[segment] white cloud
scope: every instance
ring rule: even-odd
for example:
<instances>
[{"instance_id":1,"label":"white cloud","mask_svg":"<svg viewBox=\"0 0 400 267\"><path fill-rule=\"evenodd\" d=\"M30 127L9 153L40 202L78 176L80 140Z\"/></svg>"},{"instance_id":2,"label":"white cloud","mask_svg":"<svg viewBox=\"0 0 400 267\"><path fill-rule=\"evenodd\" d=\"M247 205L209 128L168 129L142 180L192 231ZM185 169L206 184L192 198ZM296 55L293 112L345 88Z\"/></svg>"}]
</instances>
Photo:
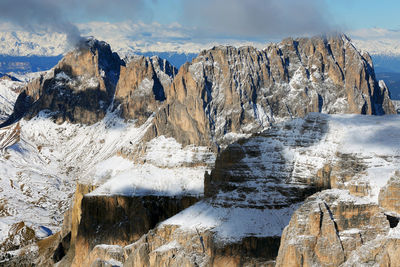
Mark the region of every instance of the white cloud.
<instances>
[{"instance_id":1,"label":"white cloud","mask_svg":"<svg viewBox=\"0 0 400 267\"><path fill-rule=\"evenodd\" d=\"M198 26L200 33L206 36L215 35L249 37L254 38L267 36L277 38L281 38L294 35L317 34L332 30L331 16L324 0L228 0L184 0L183 3L185 22Z\"/></svg>"}]
</instances>

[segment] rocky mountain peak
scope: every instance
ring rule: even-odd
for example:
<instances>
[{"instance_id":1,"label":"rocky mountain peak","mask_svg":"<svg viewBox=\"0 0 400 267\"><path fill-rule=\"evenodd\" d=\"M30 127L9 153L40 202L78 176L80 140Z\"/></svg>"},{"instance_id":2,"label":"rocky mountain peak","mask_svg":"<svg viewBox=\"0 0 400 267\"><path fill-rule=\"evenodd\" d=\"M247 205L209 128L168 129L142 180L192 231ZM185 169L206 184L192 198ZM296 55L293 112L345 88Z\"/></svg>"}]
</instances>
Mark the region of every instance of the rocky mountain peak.
<instances>
[{"instance_id":1,"label":"rocky mountain peak","mask_svg":"<svg viewBox=\"0 0 400 267\"><path fill-rule=\"evenodd\" d=\"M178 71L166 61L156 57L133 56L122 61L106 43L91 39L85 41L74 51L65 56L54 69L28 85L18 98L14 114L25 114L29 119L42 112L57 122L73 122L59 125L40 117L1 129L3 172L3 193L7 197L14 193L29 205L19 212L20 203L0 203L4 214L46 210L40 217L53 218L54 226L62 219L56 218L65 210L75 178L80 177L76 191L73 208L65 214L65 223L61 231L38 244L37 265L81 266L104 265L111 259L118 265L160 266L165 265L188 266L239 266L246 265L285 266L291 263L328 266L358 261L357 255L366 255L365 263L377 254L363 252L369 244L383 248L379 253L386 262L394 262L394 255L384 256L387 251L398 251L398 237L387 249L382 246L398 223L399 174L390 177L399 164L398 148L399 119L395 116L328 115L323 113L385 114L394 112L387 87L376 80L371 59L368 54L358 51L344 34L311 38L288 38L277 44L269 44L262 50L251 47L218 46L200 53L198 57L182 66ZM49 185L44 191L42 182L44 178ZM29 215L17 215L24 220Z\"/></svg>"},{"instance_id":2,"label":"rocky mountain peak","mask_svg":"<svg viewBox=\"0 0 400 267\"><path fill-rule=\"evenodd\" d=\"M163 135L175 136L183 144L209 145L210 144L225 145L236 138L268 128L272 124L292 117L304 117L308 112L337 113L375 114L394 114L394 108L390 101L385 88L381 88L376 80L371 59L368 54L362 53L355 48L348 37L342 34L307 38L288 38L277 44L269 44L262 50L250 47L217 46L201 52L197 58L181 67L166 95L168 104L159 114L153 132Z\"/></svg>"},{"instance_id":3,"label":"rocky mountain peak","mask_svg":"<svg viewBox=\"0 0 400 267\"><path fill-rule=\"evenodd\" d=\"M68 121L76 123L80 123L91 124L98 121L104 117L107 109L111 103L115 93L116 85L119 79L120 67L126 65L115 52L114 54L107 43L90 38L92 39L83 40L75 50L67 54L53 69L37 78L27 85L19 101L17 101L16 106L25 106L24 111L18 110L10 119L15 119L25 114L27 118L31 118L37 115L40 111L45 110L52 112L52 116L56 122ZM18 102L31 103L27 105L23 105Z\"/></svg>"},{"instance_id":4,"label":"rocky mountain peak","mask_svg":"<svg viewBox=\"0 0 400 267\"><path fill-rule=\"evenodd\" d=\"M217 46L201 52L192 62L184 64L178 71L167 62L156 57L150 58L135 56L123 61L113 52L108 44L91 38L84 40L76 50L66 55L51 72L28 85L26 94L36 103L30 111L31 117L45 109L61 114L56 116L60 122L65 120L91 124L103 118L107 109L114 99L113 109L120 108L122 117L126 119L137 119L140 125L152 115L156 116L153 125L146 136L150 139L160 135L171 136L184 145L192 144L212 146L224 146L240 137L266 129L272 124L292 117L303 117L310 112L335 113L376 114L394 113L394 107L390 101L387 88L379 86L375 76L371 59L368 54L362 53L355 48L348 37L342 34L336 34L309 38L288 38L277 44L269 44L262 50L250 47ZM91 95L76 97L77 94Z\"/></svg>"},{"instance_id":5,"label":"rocky mountain peak","mask_svg":"<svg viewBox=\"0 0 400 267\"><path fill-rule=\"evenodd\" d=\"M121 74L118 83L114 101L114 108L119 108L121 112L121 116L126 119L137 119L139 124L141 124L149 118L159 107L166 98L165 91L171 84L176 71L174 67L165 60L155 57L150 58L142 56L133 56L126 60L127 64L121 67Z\"/></svg>"}]
</instances>

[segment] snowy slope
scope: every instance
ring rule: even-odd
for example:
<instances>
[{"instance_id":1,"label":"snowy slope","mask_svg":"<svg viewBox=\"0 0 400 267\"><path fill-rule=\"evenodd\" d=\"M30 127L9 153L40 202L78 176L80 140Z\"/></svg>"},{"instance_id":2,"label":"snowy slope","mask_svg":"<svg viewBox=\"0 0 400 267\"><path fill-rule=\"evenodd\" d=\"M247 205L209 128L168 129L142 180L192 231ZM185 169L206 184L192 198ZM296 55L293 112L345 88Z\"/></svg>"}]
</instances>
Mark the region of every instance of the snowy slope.
<instances>
[{"instance_id":1,"label":"snowy slope","mask_svg":"<svg viewBox=\"0 0 400 267\"><path fill-rule=\"evenodd\" d=\"M99 163L94 167L93 184L103 184L89 195L126 195L130 196L135 195L163 195L174 196L183 194L201 196L204 191L204 173L209 170L213 166L215 159L215 155L205 147L188 146L184 148L172 138L167 138L161 136L150 141L147 145L147 151L139 160L145 164L134 164L130 161L121 157L115 156Z\"/></svg>"},{"instance_id":2,"label":"snowy slope","mask_svg":"<svg viewBox=\"0 0 400 267\"><path fill-rule=\"evenodd\" d=\"M8 116L12 113L14 105L15 102L18 95L16 91L23 83L15 81L4 79L5 80L0 80L0 122L2 122L6 120Z\"/></svg>"},{"instance_id":3,"label":"snowy slope","mask_svg":"<svg viewBox=\"0 0 400 267\"><path fill-rule=\"evenodd\" d=\"M16 56L29 56L33 55L50 56L56 56L64 53L69 49L66 41L66 37L64 34L56 33L33 33L25 31L6 31L2 30L4 31L0 31L0 48L1 54Z\"/></svg>"},{"instance_id":4,"label":"snowy slope","mask_svg":"<svg viewBox=\"0 0 400 267\"><path fill-rule=\"evenodd\" d=\"M353 39L354 44L361 49L368 52L373 55L374 55L400 56L400 44L398 39L389 39L381 38L383 39L369 40L357 39Z\"/></svg>"},{"instance_id":5,"label":"snowy slope","mask_svg":"<svg viewBox=\"0 0 400 267\"><path fill-rule=\"evenodd\" d=\"M48 227L54 232L60 229L64 211L69 207L76 182L102 184L106 184L93 193L102 194L141 194L174 195L183 194L202 195L204 173L214 162L215 156L205 148L191 146L184 148L173 139L162 136L148 144L146 153L140 155L138 160L147 164L137 164L118 155L122 149L132 148L139 143L146 130L151 124L153 117L141 126L136 128L134 121L123 121L113 113L109 113L104 120L90 126L66 123L59 125L50 120L44 111L30 121L22 120L18 123L0 130L0 225L10 225L16 222L24 221L27 225L36 229L40 226ZM5 92L3 96L11 103L15 96L4 88ZM0 227L1 236L7 236L8 226ZM196 168L192 165L197 163L202 162Z\"/></svg>"},{"instance_id":6,"label":"snowy slope","mask_svg":"<svg viewBox=\"0 0 400 267\"><path fill-rule=\"evenodd\" d=\"M326 133L316 138L317 142L310 145L299 145L303 133L296 130L304 119L296 119L286 124L276 135L275 143L268 140L275 138L269 136L263 141L255 143L259 148L240 160L238 164L231 167L241 166L237 171L242 172L247 170L252 178L245 182L229 182L230 186L239 189L231 191L220 192L211 199L204 200L185 210L162 223L161 227L168 225L178 225L181 231L211 230L223 242L235 242L246 236L280 236L283 229L288 223L294 211L300 206L302 202L292 202L289 195L277 194L286 186L289 190L292 185L301 188L304 180L316 176L317 171L323 168L325 164L334 165L342 160L341 155L350 155L356 158L358 163L365 167L362 172L357 173L350 181L345 181L341 189L334 189L340 194L343 201L354 201L362 203L377 203L379 191L400 166L400 116L394 115L380 117L374 116L348 115L332 115L310 114L328 120L328 129ZM352 196L347 189L354 184L361 186L367 184L369 189L366 196ZM286 165L292 166L291 172L279 174L281 161L274 155L283 150ZM267 201L271 205L275 203L281 206L289 199L288 206L269 208L263 204L263 208L256 206ZM274 182L270 181L271 175L277 175L283 180ZM242 188L246 188L246 197L240 197ZM245 146L252 146L251 138ZM255 136L255 140L264 138ZM351 171L342 167L345 172ZM266 151L260 155L259 151ZM268 191L263 191L265 187Z\"/></svg>"}]
</instances>

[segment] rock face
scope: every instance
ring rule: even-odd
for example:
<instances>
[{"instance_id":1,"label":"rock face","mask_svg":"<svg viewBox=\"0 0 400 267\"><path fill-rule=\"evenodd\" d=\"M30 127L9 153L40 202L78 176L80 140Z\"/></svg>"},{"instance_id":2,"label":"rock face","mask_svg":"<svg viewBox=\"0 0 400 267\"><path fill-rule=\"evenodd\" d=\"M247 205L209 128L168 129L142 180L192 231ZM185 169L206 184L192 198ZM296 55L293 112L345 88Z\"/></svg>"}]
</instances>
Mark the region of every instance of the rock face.
<instances>
[{"instance_id":1,"label":"rock face","mask_svg":"<svg viewBox=\"0 0 400 267\"><path fill-rule=\"evenodd\" d=\"M82 200L81 207L82 213L80 222L78 227L77 238L75 245L75 257L72 266L86 266L88 263L88 256L90 251L98 244L106 244L124 246L136 241L144 234L154 227L160 222L174 215L184 209L194 204L198 199L194 197L185 196L173 198L169 197L148 196L140 197L108 196L91 196L87 195Z\"/></svg>"},{"instance_id":2,"label":"rock face","mask_svg":"<svg viewBox=\"0 0 400 267\"><path fill-rule=\"evenodd\" d=\"M353 195L347 190L329 190L316 194L309 198L305 202L295 213L283 233L276 266L396 266L400 264L399 251L400 238L398 225L399 219L398 213L393 213L393 207L399 205L399 199L391 197L399 192L395 185L400 181L397 174L389 180L387 185L381 189L379 197L379 205L367 198ZM388 215L389 212L394 216Z\"/></svg>"},{"instance_id":3,"label":"rock face","mask_svg":"<svg viewBox=\"0 0 400 267\"><path fill-rule=\"evenodd\" d=\"M213 143L224 144L229 142L227 133L243 134L261 130L269 126L273 122L292 117L302 117L311 112L373 114L394 114L395 110L388 97L387 88L379 86L376 80L371 59L368 54L361 54L343 34L338 36L294 39L287 39L280 43L267 46L263 51L250 47L235 48L231 47L217 47L203 52L190 63L183 65L176 76L170 89L166 91L167 105L158 113L153 131L158 134L173 136L183 144L209 145Z\"/></svg>"},{"instance_id":4,"label":"rock face","mask_svg":"<svg viewBox=\"0 0 400 267\"><path fill-rule=\"evenodd\" d=\"M114 99L114 108L120 107L122 117L126 119L137 119L140 125L155 112L156 118L147 135L147 141L157 136L163 135L174 138L183 145L191 144L213 146L217 148L229 144L235 135L253 133L269 127L271 123L293 117L304 117L308 112L375 114L395 114L394 107L389 98L389 92L384 84L379 85L375 77L371 59L368 54L359 52L345 35L334 35L326 37L287 39L278 44L270 44L263 50L247 47L237 48L220 46L203 52L190 63L183 65L175 76L176 70L168 63L157 58L132 57L126 64L105 43L94 40L90 40L83 44L80 49L68 54L55 68L52 72L29 84L17 103L20 108L15 113L14 120L26 111L26 102L33 101L33 106L29 109L28 118L35 116L40 110L51 110L53 116L58 122L67 121L90 124L101 120Z\"/></svg>"},{"instance_id":5,"label":"rock face","mask_svg":"<svg viewBox=\"0 0 400 267\"><path fill-rule=\"evenodd\" d=\"M27 102L28 100L32 103L28 110L25 110L27 118L31 118L37 115L41 110L48 110L52 113L52 117L58 122L68 121L77 123L91 124L98 121L104 117L107 109L114 97L116 85L119 78L120 66L125 64L117 54L112 52L108 44L93 39L89 39L81 44L78 49L67 54L56 66L53 70L29 84L23 93L27 96L20 100ZM18 100L16 106L20 103Z\"/></svg>"},{"instance_id":6,"label":"rock face","mask_svg":"<svg viewBox=\"0 0 400 267\"><path fill-rule=\"evenodd\" d=\"M398 117L383 118L356 116L331 116L312 113L303 118L277 124L264 132L229 145L217 158L215 167L205 180L205 199L172 217L131 245L125 247L124 266L275 266L357 266L358 262L381 264L398 261L398 215L382 205L393 206L399 202L396 198L398 177L389 178L398 167L399 157L396 149ZM375 139L376 131L385 142L366 148L365 143ZM371 128L375 120L382 124L377 128ZM361 132L365 137L357 141L351 136L360 136ZM387 186L381 187L383 181L387 181Z\"/></svg>"},{"instance_id":7,"label":"rock face","mask_svg":"<svg viewBox=\"0 0 400 267\"><path fill-rule=\"evenodd\" d=\"M227 199L223 201L239 207L242 202L244 206L253 206L257 208L275 208L284 207L303 200L308 195L322 189L329 188L319 183L317 174L303 179L297 175L298 168L295 160L288 155L288 149L298 149L307 151L308 147L312 146L320 141L327 132L328 127L326 118L315 113L307 115L304 120L300 120L296 123L290 122L276 125L265 131L247 139L240 140L230 145L220 153L216 161L215 166L210 175L206 175L205 184L205 195L209 197L222 196L226 195ZM234 194L235 199L228 199ZM273 190L275 196L270 196Z\"/></svg>"},{"instance_id":8,"label":"rock face","mask_svg":"<svg viewBox=\"0 0 400 267\"><path fill-rule=\"evenodd\" d=\"M63 168L63 177L82 176L90 182L97 181L103 194L88 194L95 186L78 186L73 208L65 218L65 226L62 231L39 246L39 265L78 266L106 266L110 265L145 266L273 266L281 243L277 265L291 263L332 266L356 260L354 252L364 248L364 242L375 242L376 246L384 242L380 235L391 234L389 229L396 221L398 186L396 178L383 189L378 185L393 173L400 160L397 151L393 151L400 131L396 117L378 122L376 118L357 116L330 116L322 113L393 114L394 110L386 87L376 81L370 56L359 52L344 35L326 37L288 39L260 50L249 47L217 47L203 52L191 62L181 67L178 73L165 61L155 58L136 57L123 61L104 43L90 39L79 49L67 55L52 71L29 84L20 95L9 123L24 115L29 119L44 111L55 121L94 125L73 125L92 136L82 138L80 130L58 127L54 135L68 134L59 141L68 144L62 153L51 148L44 148L45 163L54 167L50 159L54 157L62 163L51 170L60 175L59 167ZM378 254L386 262L395 261L398 244L395 234L382 248L365 253L365 261ZM387 151L365 148L377 133ZM203 175L212 165L218 151L218 156L212 171L205 174L204 199L194 204L198 199L188 195L202 196ZM71 167L61 155L80 162ZM334 189L305 199L319 190ZM41 130L31 138L41 140ZM371 132L370 125L376 125L377 131ZM289 222L289 226L281 239L282 231ZM377 179L375 174L381 172L383 176ZM292 242L295 236L305 237ZM38 154L43 148L40 144L37 148ZM366 224L369 219L373 228Z\"/></svg>"},{"instance_id":9,"label":"rock face","mask_svg":"<svg viewBox=\"0 0 400 267\"><path fill-rule=\"evenodd\" d=\"M290 154L299 151L305 157L313 153L311 147L322 140L328 129L327 117L314 113L296 121L278 124L265 131L250 138L240 140L230 145L218 155L214 169L205 178L205 193L206 199L166 221L160 226L132 245L125 248L127 255L124 264L128 266L255 266L273 266L278 252L281 232L293 212L306 197L323 188L318 182L317 172L307 180L301 180L304 170L299 170L299 161Z\"/></svg>"},{"instance_id":10,"label":"rock face","mask_svg":"<svg viewBox=\"0 0 400 267\"><path fill-rule=\"evenodd\" d=\"M15 106L14 113L8 123L15 121L25 114L28 119L33 117L43 110L48 110L55 121L59 123L66 121L74 123L92 124L103 119L109 107L113 103L113 110L120 108L120 116L126 119L137 119L139 124L143 124L158 108L161 102L165 100L165 88L170 86L176 71L168 62L157 57L149 58L135 56L127 60L127 65L116 53L112 53L110 46L103 42L91 39L83 43L74 51L67 54L56 66L53 70L30 83L21 94Z\"/></svg>"},{"instance_id":11,"label":"rock face","mask_svg":"<svg viewBox=\"0 0 400 267\"><path fill-rule=\"evenodd\" d=\"M396 172L396 173L388 182L385 187L382 188L379 195L379 205L389 211L400 215L400 200L399 202L400 196L400 172Z\"/></svg>"},{"instance_id":12,"label":"rock face","mask_svg":"<svg viewBox=\"0 0 400 267\"><path fill-rule=\"evenodd\" d=\"M29 266L31 263L33 258L37 257L37 254L34 248L34 245L37 240L35 235L35 231L29 227L23 222L19 222L12 225L9 230L7 238L0 244L0 265L6 267ZM10 254L9 251L14 251Z\"/></svg>"},{"instance_id":13,"label":"rock face","mask_svg":"<svg viewBox=\"0 0 400 267\"><path fill-rule=\"evenodd\" d=\"M140 124L147 120L159 107L161 102L165 100L165 89L169 87L176 72L176 69L165 60L162 60L157 57L148 58L141 56L135 56L130 59L126 66L127 67L121 66L121 72L117 87L115 96L114 107L117 108L120 104L121 116L126 119L137 119Z\"/></svg>"},{"instance_id":14,"label":"rock face","mask_svg":"<svg viewBox=\"0 0 400 267\"><path fill-rule=\"evenodd\" d=\"M282 239L276 266L339 266L345 262L353 252L363 245L375 239L380 235L387 235L389 231L389 223L383 211L378 205L366 202L359 202L357 198L351 196L348 192L340 190L329 190L310 197L302 207L296 211L292 218L290 223L284 231L282 235Z\"/></svg>"}]
</instances>

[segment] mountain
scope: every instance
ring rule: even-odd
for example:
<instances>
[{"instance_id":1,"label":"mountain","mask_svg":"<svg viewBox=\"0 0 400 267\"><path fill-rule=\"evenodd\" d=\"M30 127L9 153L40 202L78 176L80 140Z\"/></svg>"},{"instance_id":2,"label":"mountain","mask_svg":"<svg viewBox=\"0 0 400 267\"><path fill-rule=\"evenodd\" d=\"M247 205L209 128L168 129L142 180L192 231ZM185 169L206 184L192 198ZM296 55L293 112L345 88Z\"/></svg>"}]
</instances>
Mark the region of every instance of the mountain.
<instances>
[{"instance_id":1,"label":"mountain","mask_svg":"<svg viewBox=\"0 0 400 267\"><path fill-rule=\"evenodd\" d=\"M0 55L0 71L4 73L17 73L24 74L34 72L46 71L54 67L57 63L63 56L18 56Z\"/></svg>"},{"instance_id":2,"label":"mountain","mask_svg":"<svg viewBox=\"0 0 400 267\"><path fill-rule=\"evenodd\" d=\"M56 56L64 54L68 48L65 35L58 33L32 33L24 31L0 31L0 48L1 54L11 56Z\"/></svg>"},{"instance_id":3,"label":"mountain","mask_svg":"<svg viewBox=\"0 0 400 267\"><path fill-rule=\"evenodd\" d=\"M377 73L376 75L379 80L383 80L390 90L392 100L400 100L400 73L396 72L380 72L382 73Z\"/></svg>"},{"instance_id":4,"label":"mountain","mask_svg":"<svg viewBox=\"0 0 400 267\"><path fill-rule=\"evenodd\" d=\"M194 144L198 145L225 144L225 140L234 134L239 136L252 133L267 128L273 122L292 117L303 116L309 112L374 114L394 113L394 107L388 97L388 89L380 86L376 80L369 55L360 53L345 36L336 36L327 38L288 39L279 44L273 44L263 50L252 48L217 47L201 53L197 58L181 67L175 78L175 69L165 61L160 60L144 61L144 58L133 60L125 70L125 62L112 52L108 45L91 39L79 50L70 53L50 72L31 83L21 95L16 104L33 102L26 115L29 119L42 110L50 110L54 120L61 122L65 121L92 124L102 119L114 99L114 107L121 105L122 117L126 119L137 119L143 113L145 119L157 110L154 122L148 133L148 139L162 135L174 138L183 145ZM145 97L137 102L140 96ZM120 67L123 72L120 77Z\"/></svg>"},{"instance_id":5,"label":"mountain","mask_svg":"<svg viewBox=\"0 0 400 267\"><path fill-rule=\"evenodd\" d=\"M321 37L288 39L260 50L252 47L219 46L202 52L178 70L165 60L155 57L134 56L122 59L105 42L89 39L64 57L53 69L26 83L20 82L13 112L1 129L1 167L0 222L4 230L0 231L1 263L11 265L35 264L42 266L57 264L61 266L122 265L130 266L193 265L215 266L268 265L290 260L290 251L296 251L296 255L310 255L310 264L319 264L330 255L329 242L320 243L343 233L351 245L360 235L351 235L353 228L360 231L363 240L380 243L388 239L378 239L375 233L389 233L390 227L385 213L397 220L395 207L398 203L389 196L397 192L396 178L390 179L398 165L398 116L363 116L372 115L396 114L386 85L377 82L370 55L358 51L345 35ZM337 209L335 198L343 201L345 207L367 210L377 222L372 228L363 227L369 217L352 217L341 224L335 221L335 216L345 209L341 206ZM309 232L291 227L300 221L297 216L319 215L321 223ZM295 246L287 233L315 234L317 246L310 246L301 238ZM345 247L338 255L349 255L361 247L356 245ZM308 206L315 207L320 203L327 203L314 213L307 212ZM344 226L331 235L334 223ZM328 207L334 219L327 219ZM301 247L307 248L307 252L297 252ZM384 259L395 260L391 253ZM338 264L345 262L338 257Z\"/></svg>"},{"instance_id":6,"label":"mountain","mask_svg":"<svg viewBox=\"0 0 400 267\"><path fill-rule=\"evenodd\" d=\"M223 145L230 142L229 138L233 136L237 137L263 130L272 123L293 117L303 116L309 112L375 114L394 113L394 108L389 99L387 90L378 86L372 66L372 62L368 54L361 54L344 35L330 38L288 39L279 44L273 44L262 50L249 47L238 48L230 47L217 47L203 52L193 61L182 66L166 94L167 105L157 115L153 129L154 133L172 136L185 145L190 144L207 145L214 143Z\"/></svg>"},{"instance_id":7,"label":"mountain","mask_svg":"<svg viewBox=\"0 0 400 267\"><path fill-rule=\"evenodd\" d=\"M325 115L311 113L304 118L278 124L270 129L247 139L243 139L228 146L216 159L215 166L205 180L205 198L194 205L163 222L134 243L127 246L122 245L114 257L102 256L118 250L110 246L95 246L88 258L99 258L107 262L112 259L124 262L124 266L283 266L337 266L363 263L386 264L397 264L399 247L398 222L398 200L393 200L399 193L399 177L394 174L398 163L398 116L389 116L384 118L355 115ZM378 155L397 158L394 162Z\"/></svg>"},{"instance_id":8,"label":"mountain","mask_svg":"<svg viewBox=\"0 0 400 267\"><path fill-rule=\"evenodd\" d=\"M376 39L376 36L371 39L366 39L356 33L355 34L355 38L354 42L356 46L368 52L373 55L378 55L390 57L395 57L400 55L400 46L396 37L394 38L380 38Z\"/></svg>"}]
</instances>

